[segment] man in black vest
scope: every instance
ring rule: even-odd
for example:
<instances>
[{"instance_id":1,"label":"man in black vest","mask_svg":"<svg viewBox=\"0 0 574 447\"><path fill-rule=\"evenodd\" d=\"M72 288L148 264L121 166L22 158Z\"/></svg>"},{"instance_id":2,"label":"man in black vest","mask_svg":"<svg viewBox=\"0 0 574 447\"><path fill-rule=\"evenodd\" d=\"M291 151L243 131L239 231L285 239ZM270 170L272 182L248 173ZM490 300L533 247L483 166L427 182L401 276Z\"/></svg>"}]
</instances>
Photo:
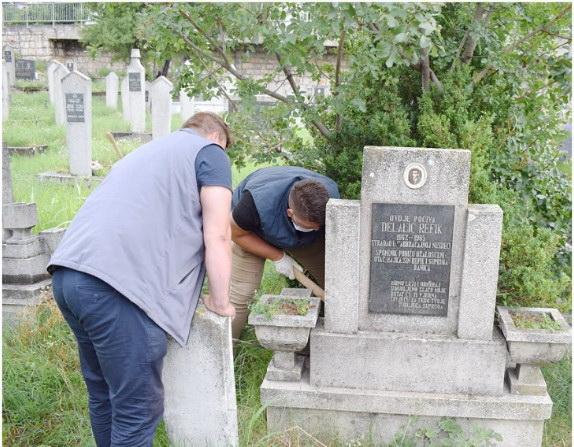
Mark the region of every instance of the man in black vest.
<instances>
[{"instance_id":1,"label":"man in black vest","mask_svg":"<svg viewBox=\"0 0 574 447\"><path fill-rule=\"evenodd\" d=\"M330 178L300 167L271 167L257 170L242 181L233 193L231 224L233 245L232 252L232 272L230 292L230 300L235 308L236 314L232 324L233 338L238 339L248 317L248 306L260 285L265 259L270 259L278 272L293 280L293 268L305 269L322 288L324 283L324 229L326 204L329 198L340 198L336 183Z\"/></svg>"}]
</instances>

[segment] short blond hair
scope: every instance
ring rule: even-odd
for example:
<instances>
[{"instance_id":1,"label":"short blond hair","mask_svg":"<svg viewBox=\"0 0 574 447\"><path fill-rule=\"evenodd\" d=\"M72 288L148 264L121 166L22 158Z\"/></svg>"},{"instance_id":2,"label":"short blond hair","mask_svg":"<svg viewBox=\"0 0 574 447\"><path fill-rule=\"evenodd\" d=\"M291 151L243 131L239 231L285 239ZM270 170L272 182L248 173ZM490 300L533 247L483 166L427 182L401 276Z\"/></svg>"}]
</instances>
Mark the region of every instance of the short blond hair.
<instances>
[{"instance_id":1,"label":"short blond hair","mask_svg":"<svg viewBox=\"0 0 574 447\"><path fill-rule=\"evenodd\" d=\"M215 113L209 112L198 112L185 121L182 127L195 129L205 135L215 132L218 134L221 139L225 138L227 148L231 145L231 137L228 125L224 121L220 116Z\"/></svg>"}]
</instances>

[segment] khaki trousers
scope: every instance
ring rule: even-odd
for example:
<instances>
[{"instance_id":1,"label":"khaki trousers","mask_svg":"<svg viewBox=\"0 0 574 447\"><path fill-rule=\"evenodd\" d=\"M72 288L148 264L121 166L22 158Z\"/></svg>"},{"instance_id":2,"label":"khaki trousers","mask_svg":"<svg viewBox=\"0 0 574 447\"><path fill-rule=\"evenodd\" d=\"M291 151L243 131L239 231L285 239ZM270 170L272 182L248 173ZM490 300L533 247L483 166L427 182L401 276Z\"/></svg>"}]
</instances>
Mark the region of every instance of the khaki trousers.
<instances>
[{"instance_id":1,"label":"khaki trousers","mask_svg":"<svg viewBox=\"0 0 574 447\"><path fill-rule=\"evenodd\" d=\"M247 321L249 312L249 306L253 299L257 290L260 286L264 268L265 259L248 252L236 244L232 245L232 269L230 291L230 301L235 308L236 315L232 323L233 338L238 339ZM288 254L292 257L302 266L304 270L320 287L324 288L324 269L325 247L324 237L323 236L309 246L288 250Z\"/></svg>"}]
</instances>

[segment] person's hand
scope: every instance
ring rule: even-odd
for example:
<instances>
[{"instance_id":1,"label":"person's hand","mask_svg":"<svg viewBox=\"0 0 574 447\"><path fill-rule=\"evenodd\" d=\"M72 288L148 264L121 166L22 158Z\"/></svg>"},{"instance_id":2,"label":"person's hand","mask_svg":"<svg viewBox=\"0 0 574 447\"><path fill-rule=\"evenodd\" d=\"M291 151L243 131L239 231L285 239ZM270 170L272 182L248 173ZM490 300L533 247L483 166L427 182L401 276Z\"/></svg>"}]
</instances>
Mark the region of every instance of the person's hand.
<instances>
[{"instance_id":1,"label":"person's hand","mask_svg":"<svg viewBox=\"0 0 574 447\"><path fill-rule=\"evenodd\" d=\"M224 305L217 303L212 299L210 295L208 295L203 297L203 303L207 309L221 316L235 318L235 309L233 305L228 302Z\"/></svg>"},{"instance_id":2,"label":"person's hand","mask_svg":"<svg viewBox=\"0 0 574 447\"><path fill-rule=\"evenodd\" d=\"M302 271L302 269L291 257L284 253L283 257L277 261L273 261L276 271L292 280L295 279L294 273L293 269L295 268Z\"/></svg>"}]
</instances>

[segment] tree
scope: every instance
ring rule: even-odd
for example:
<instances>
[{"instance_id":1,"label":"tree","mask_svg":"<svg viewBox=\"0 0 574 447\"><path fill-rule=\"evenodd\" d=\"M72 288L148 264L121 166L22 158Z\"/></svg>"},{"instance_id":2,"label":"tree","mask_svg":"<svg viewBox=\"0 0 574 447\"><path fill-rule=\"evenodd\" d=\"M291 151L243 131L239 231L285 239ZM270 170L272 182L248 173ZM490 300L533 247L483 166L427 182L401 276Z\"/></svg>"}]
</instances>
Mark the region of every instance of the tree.
<instances>
[{"instance_id":1,"label":"tree","mask_svg":"<svg viewBox=\"0 0 574 447\"><path fill-rule=\"evenodd\" d=\"M569 308L568 284L571 259L571 204L568 178L558 169L559 154L556 149L564 137L563 124L570 120L571 46L571 5L562 3L338 3L178 3L144 5L134 33L147 50L166 59L178 57L188 60L181 70L177 85L193 94L240 97L243 113L229 114L239 137L234 156L239 163L248 155L258 160L278 157L316 169L337 179L346 198L359 196L362 149L365 145L386 145L432 147L462 147L472 150L471 200L480 203L500 203L506 213L499 293L501 299L511 302L549 304ZM241 69L240 59L258 50L275 59L276 65L268 75L255 78ZM318 98L302 90L298 80L303 73L329 82L331 95ZM257 112L258 121L253 119L257 94L266 94L277 102ZM280 81L289 86L289 93L281 92L276 87ZM295 122L303 123L305 130L293 131Z\"/></svg>"}]
</instances>

